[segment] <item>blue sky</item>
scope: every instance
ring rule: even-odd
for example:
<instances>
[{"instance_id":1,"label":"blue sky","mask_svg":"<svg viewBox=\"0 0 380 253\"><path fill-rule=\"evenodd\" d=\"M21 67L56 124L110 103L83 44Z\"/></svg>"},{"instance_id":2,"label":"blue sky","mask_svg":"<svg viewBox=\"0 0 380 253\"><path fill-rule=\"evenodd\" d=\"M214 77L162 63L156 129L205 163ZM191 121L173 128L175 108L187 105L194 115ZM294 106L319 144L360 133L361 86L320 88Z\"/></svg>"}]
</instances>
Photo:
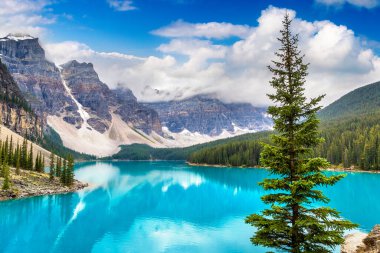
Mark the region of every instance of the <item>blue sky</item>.
<instances>
[{"instance_id":1,"label":"blue sky","mask_svg":"<svg viewBox=\"0 0 380 253\"><path fill-rule=\"evenodd\" d=\"M208 94L227 102L247 102L256 105L268 105L269 101L266 94L272 92L268 82L272 76L267 68L279 46L277 39L283 17L287 11L294 19L292 29L300 35L300 48L306 56L305 60L310 63L309 74L307 81L306 95L311 97L317 94L326 94L323 104L328 104L355 88L380 80L380 34L377 27L380 22L380 0L236 0L232 1L212 0L0 0L0 35L5 36L9 33L26 33L39 37L48 59L58 65L74 60L93 63L94 67L102 81L112 88L120 85L130 88L140 101L162 101L176 99L181 99L200 94Z\"/></svg>"},{"instance_id":2,"label":"blue sky","mask_svg":"<svg viewBox=\"0 0 380 253\"><path fill-rule=\"evenodd\" d=\"M49 37L50 41L75 40L89 44L93 49L103 51L116 51L129 54L135 54L145 56L158 53L155 48L167 39L151 34L152 31L178 20L194 23L213 22L227 22L235 24L245 24L256 27L259 14L270 5L282 8L288 8L296 11L298 17L308 21L321 20L329 20L338 25L344 25L355 31L357 35L371 41L380 41L380 34L375 24L380 22L380 7L367 8L350 4L338 5L328 5L310 0L278 0L274 1L262 0L258 1L246 0L223 1L217 0L135 0L130 4L136 9L122 11L112 8L106 0L57 0L55 4L50 5L46 15L56 14L60 17L56 23L50 26L52 32ZM376 43L371 46L377 50Z\"/></svg>"}]
</instances>

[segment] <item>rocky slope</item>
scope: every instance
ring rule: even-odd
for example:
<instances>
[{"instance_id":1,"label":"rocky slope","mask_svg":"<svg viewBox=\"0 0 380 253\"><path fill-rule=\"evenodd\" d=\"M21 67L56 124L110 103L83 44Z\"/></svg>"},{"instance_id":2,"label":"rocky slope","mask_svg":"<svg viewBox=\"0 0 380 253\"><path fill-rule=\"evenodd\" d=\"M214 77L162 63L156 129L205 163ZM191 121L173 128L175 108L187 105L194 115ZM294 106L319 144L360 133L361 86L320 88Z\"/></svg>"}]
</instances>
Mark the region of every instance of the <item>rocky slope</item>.
<instances>
[{"instance_id":1,"label":"rocky slope","mask_svg":"<svg viewBox=\"0 0 380 253\"><path fill-rule=\"evenodd\" d=\"M62 115L65 119L68 122L80 125L82 121L77 112L77 107L68 94L62 82L59 69L54 64L46 59L44 50L40 45L37 38L19 35L10 35L0 39L0 55L2 62L6 65L24 96L36 113L44 119L46 114L55 115Z\"/></svg>"},{"instance_id":2,"label":"rocky slope","mask_svg":"<svg viewBox=\"0 0 380 253\"><path fill-rule=\"evenodd\" d=\"M143 104L137 101L131 90L124 88L111 89L100 80L92 64L71 61L58 67L46 59L44 50L39 43L38 39L28 36L10 35L0 39L0 57L9 70L15 80L20 91L37 115L60 135L64 145L79 152L92 154L100 156L113 154L119 150L119 145L136 143L147 144L154 147L170 147L187 146L233 136L237 134L268 129L271 125L270 119L265 116L265 108L256 108L248 104L225 104L218 100L203 96L197 96L186 100L157 103Z\"/></svg>"},{"instance_id":3,"label":"rocky slope","mask_svg":"<svg viewBox=\"0 0 380 253\"><path fill-rule=\"evenodd\" d=\"M42 137L43 122L40 118L31 111L27 103L23 97L20 90L10 74L9 73L5 65L0 61L0 118L2 125L7 127L19 134L24 136L27 134L30 138L34 139L38 139Z\"/></svg>"},{"instance_id":4,"label":"rocky slope","mask_svg":"<svg viewBox=\"0 0 380 253\"><path fill-rule=\"evenodd\" d=\"M225 131L233 133L239 129L243 129L247 131L253 131L268 130L271 126L271 122L270 118L266 117L265 108L256 108L249 104L244 103L226 104L217 99L211 98L207 96L196 96L191 98L179 101L162 102L154 103L147 103L146 106L150 107L157 111L163 126L173 133L179 133L185 130L211 136L217 136L221 134Z\"/></svg>"},{"instance_id":5,"label":"rocky slope","mask_svg":"<svg viewBox=\"0 0 380 253\"><path fill-rule=\"evenodd\" d=\"M109 100L111 96L111 92L106 84L101 82L91 63L80 63L76 61L71 61L61 66L62 77L68 87L71 91L71 93L75 98L84 108L90 117L86 120L90 126L102 133L108 129L112 118L110 113L109 104Z\"/></svg>"},{"instance_id":6,"label":"rocky slope","mask_svg":"<svg viewBox=\"0 0 380 253\"><path fill-rule=\"evenodd\" d=\"M346 235L344 244L341 247L341 252L344 253L376 253L380 252L380 225L376 225L371 231L369 234L367 234L360 232L353 233L353 234Z\"/></svg>"},{"instance_id":7,"label":"rocky slope","mask_svg":"<svg viewBox=\"0 0 380 253\"><path fill-rule=\"evenodd\" d=\"M109 129L112 121L111 112L120 115L121 119L135 128L140 130L149 135L153 131L161 135L161 125L157 113L153 110L144 106L138 102L132 91L126 88L119 88L112 91L105 83L101 82L91 63L80 63L74 60L62 65L62 76L71 93L75 98L84 108L89 115L87 122L92 128L102 133Z\"/></svg>"}]
</instances>

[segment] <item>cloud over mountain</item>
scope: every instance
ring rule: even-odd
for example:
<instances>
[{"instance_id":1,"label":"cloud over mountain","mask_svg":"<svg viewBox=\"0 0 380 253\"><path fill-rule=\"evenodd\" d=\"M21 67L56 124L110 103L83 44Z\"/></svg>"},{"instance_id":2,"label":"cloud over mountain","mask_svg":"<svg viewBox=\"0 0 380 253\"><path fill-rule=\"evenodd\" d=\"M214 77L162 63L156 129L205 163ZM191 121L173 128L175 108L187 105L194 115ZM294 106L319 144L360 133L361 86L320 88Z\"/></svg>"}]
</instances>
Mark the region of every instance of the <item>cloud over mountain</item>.
<instances>
[{"instance_id":1,"label":"cloud over mountain","mask_svg":"<svg viewBox=\"0 0 380 253\"><path fill-rule=\"evenodd\" d=\"M262 12L256 27L237 26L242 29L231 29L235 25L228 23L212 23L216 30L206 29L209 23L201 24L192 24L180 20L153 32L158 35L168 37L169 41L161 45L156 49L164 56L139 57L116 53L97 52L85 45L77 42L65 42L46 45L48 54L52 60L61 63L71 59L93 62L102 80L112 86L120 84L130 87L139 99L145 101L154 101L179 99L202 93L214 94L218 98L228 102L248 102L258 105L266 105L268 101L266 94L271 91L268 82L271 76L266 67L274 57L274 52L279 46L277 39L281 25L281 20L287 10L294 18L294 32L300 33L300 48L306 55L306 61L311 63L306 92L310 96L327 93L324 103L328 103L354 88L380 79L380 59L372 50L365 47L359 37L355 36L355 32L344 26L338 25L326 20L310 22L297 18L295 11L270 6ZM220 39L236 36L240 39L229 44L220 42ZM178 27L185 26L186 32Z\"/></svg>"}]
</instances>

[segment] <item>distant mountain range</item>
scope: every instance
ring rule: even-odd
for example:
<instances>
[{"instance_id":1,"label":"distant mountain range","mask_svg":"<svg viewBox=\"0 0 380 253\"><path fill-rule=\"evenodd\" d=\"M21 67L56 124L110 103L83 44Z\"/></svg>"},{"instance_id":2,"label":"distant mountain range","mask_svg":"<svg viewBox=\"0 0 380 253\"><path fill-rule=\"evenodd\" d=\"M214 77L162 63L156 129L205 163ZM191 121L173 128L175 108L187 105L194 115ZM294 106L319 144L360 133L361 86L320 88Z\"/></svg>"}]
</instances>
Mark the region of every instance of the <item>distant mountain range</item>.
<instances>
[{"instance_id":1,"label":"distant mountain range","mask_svg":"<svg viewBox=\"0 0 380 253\"><path fill-rule=\"evenodd\" d=\"M91 63L80 63L74 60L60 66L54 64L46 59L44 50L39 43L38 39L30 36L22 36L10 35L0 39L0 58L11 74L23 96L40 120L42 128L51 127L60 135L64 145L76 151L101 156L113 154L120 150L119 146L135 143L145 144L155 147L168 147L187 146L233 136L245 133L271 129L271 120L267 117L265 108L257 108L249 104L228 104L214 98L202 95L179 101L174 101L154 103L141 103L137 100L132 91L124 87L112 89L100 80Z\"/></svg>"}]
</instances>

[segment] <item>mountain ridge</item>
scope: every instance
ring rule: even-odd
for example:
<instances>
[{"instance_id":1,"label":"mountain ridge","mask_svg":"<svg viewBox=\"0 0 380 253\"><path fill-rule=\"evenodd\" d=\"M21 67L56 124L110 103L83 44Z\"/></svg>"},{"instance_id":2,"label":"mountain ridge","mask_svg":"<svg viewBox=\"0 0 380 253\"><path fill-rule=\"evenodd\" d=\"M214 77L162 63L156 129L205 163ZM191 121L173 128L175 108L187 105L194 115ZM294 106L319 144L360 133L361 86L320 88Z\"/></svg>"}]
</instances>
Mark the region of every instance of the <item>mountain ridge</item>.
<instances>
[{"instance_id":1,"label":"mountain ridge","mask_svg":"<svg viewBox=\"0 0 380 253\"><path fill-rule=\"evenodd\" d=\"M46 59L45 52L39 43L39 39L25 35L10 35L0 39L0 56L9 69L24 96L33 109L43 120L45 125L53 128L60 136L64 145L79 152L101 155L109 155L120 150L119 145L126 145L134 143L146 144L155 147L164 147L187 146L254 131L263 130L270 128L270 120L265 116L263 108L256 108L248 104L226 104L216 99L203 96L198 96L199 101L193 102L194 98L175 102L161 102L159 106L167 108L163 111L173 111L169 117L164 117L155 104L140 103L130 89L118 87L114 90L101 81L92 63L84 63L73 60L58 66ZM165 122L175 122L183 125L174 128ZM192 115L186 119L180 114ZM101 145L96 145L96 140L100 140ZM80 139L81 146L75 143Z\"/></svg>"},{"instance_id":2,"label":"mountain ridge","mask_svg":"<svg viewBox=\"0 0 380 253\"><path fill-rule=\"evenodd\" d=\"M320 118L324 120L328 120L334 118L340 118L349 117L354 115L374 113L380 110L380 81L378 81L358 88L349 92L321 110L318 114ZM348 106L350 110L346 110Z\"/></svg>"}]
</instances>

